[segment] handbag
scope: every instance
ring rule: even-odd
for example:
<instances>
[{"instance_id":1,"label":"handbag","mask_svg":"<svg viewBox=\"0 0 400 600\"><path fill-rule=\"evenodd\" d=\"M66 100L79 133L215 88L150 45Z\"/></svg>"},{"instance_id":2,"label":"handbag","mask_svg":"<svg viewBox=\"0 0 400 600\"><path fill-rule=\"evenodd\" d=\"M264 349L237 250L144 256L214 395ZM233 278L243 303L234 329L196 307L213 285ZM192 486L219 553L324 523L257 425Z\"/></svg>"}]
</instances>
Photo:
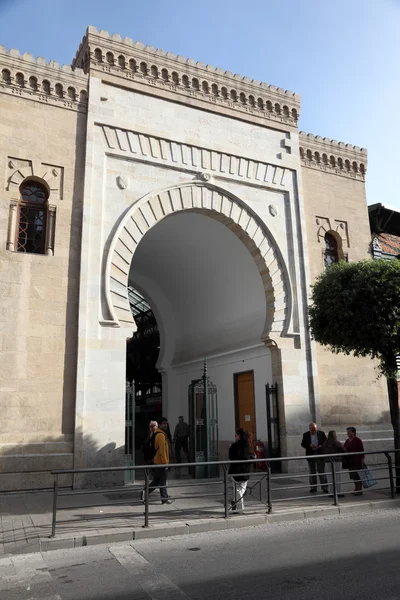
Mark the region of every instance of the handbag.
<instances>
[{"instance_id":1,"label":"handbag","mask_svg":"<svg viewBox=\"0 0 400 600\"><path fill-rule=\"evenodd\" d=\"M363 465L362 471L358 471L358 474L362 483L363 488L369 488L374 486L378 483L377 482L374 478L373 474L369 467L367 465Z\"/></svg>"}]
</instances>

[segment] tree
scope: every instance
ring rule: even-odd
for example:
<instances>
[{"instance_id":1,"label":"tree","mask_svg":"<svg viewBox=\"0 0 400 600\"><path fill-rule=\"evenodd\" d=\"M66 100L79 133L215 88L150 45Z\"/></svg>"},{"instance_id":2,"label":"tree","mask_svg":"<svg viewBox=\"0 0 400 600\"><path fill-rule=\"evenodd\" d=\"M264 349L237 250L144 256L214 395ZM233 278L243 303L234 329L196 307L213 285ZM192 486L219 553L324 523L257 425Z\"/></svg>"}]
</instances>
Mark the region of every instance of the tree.
<instances>
[{"instance_id":1,"label":"tree","mask_svg":"<svg viewBox=\"0 0 400 600\"><path fill-rule=\"evenodd\" d=\"M396 357L400 355L400 260L367 260L354 263L341 262L328 268L317 279L312 289L312 304L309 311L312 338L335 353L352 354L357 357L370 357L378 360L381 373L387 378L390 413L394 434L394 449L400 451L400 425L399 392ZM396 474L396 488L400 493L400 452L395 453Z\"/></svg>"}]
</instances>

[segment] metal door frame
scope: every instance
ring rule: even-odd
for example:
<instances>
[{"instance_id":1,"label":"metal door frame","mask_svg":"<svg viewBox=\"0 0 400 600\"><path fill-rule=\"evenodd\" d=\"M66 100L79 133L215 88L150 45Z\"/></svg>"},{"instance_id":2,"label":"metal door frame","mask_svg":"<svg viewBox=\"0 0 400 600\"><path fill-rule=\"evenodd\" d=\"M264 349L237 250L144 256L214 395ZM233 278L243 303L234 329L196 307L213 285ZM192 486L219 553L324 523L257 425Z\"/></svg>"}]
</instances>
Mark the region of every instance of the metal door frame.
<instances>
[{"instance_id":1,"label":"metal door frame","mask_svg":"<svg viewBox=\"0 0 400 600\"><path fill-rule=\"evenodd\" d=\"M281 456L280 422L279 417L279 408L278 385L276 382L274 385L266 384L265 388L266 394L267 431L268 457L273 458L277 458ZM275 464L280 471L281 468L281 462ZM273 446L273 440L277 443Z\"/></svg>"},{"instance_id":2,"label":"metal door frame","mask_svg":"<svg viewBox=\"0 0 400 600\"><path fill-rule=\"evenodd\" d=\"M135 412L136 408L135 397L135 387L133 383L126 382L125 423L125 466L135 466ZM135 470L128 470L124 472L124 484L131 484L135 483Z\"/></svg>"}]
</instances>

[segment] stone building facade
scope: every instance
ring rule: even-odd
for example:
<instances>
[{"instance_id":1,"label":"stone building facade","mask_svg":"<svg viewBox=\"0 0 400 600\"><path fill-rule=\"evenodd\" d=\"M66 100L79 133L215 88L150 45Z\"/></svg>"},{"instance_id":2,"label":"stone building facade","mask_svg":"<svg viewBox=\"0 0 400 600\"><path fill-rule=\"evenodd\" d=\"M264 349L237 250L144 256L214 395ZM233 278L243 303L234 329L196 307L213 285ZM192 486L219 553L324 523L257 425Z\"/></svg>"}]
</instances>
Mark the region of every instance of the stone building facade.
<instances>
[{"instance_id":1,"label":"stone building facade","mask_svg":"<svg viewBox=\"0 0 400 600\"><path fill-rule=\"evenodd\" d=\"M366 150L298 132L300 97L292 93L89 27L70 68L0 49L1 170L3 174L0 217L1 357L0 488L5 489L49 487L50 469L123 464L125 449L125 400L126 344L136 327L127 287L144 295L156 317L161 340L157 366L162 378L162 410L173 424L180 414L187 415L188 384L200 376L204 357L208 357L209 375L218 388L220 454L224 456L236 425L244 420L259 439L266 440L265 384L278 384L281 452L298 455L301 434L312 418L328 429L354 423L367 434L372 447L389 441L387 393L371 361L335 356L313 344L308 331L307 314L310 285L328 262L342 257L352 261L368 257L370 238L365 192ZM243 386L247 395L243 403L236 398Z\"/></svg>"}]
</instances>

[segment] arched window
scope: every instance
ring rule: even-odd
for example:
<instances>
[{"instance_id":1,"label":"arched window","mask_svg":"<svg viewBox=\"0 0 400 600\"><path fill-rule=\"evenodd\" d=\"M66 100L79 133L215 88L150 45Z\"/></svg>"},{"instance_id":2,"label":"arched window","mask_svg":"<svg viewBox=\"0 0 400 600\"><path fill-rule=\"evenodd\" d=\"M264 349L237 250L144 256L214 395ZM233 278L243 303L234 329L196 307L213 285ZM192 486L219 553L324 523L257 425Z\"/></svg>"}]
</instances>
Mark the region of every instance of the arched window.
<instances>
[{"instance_id":1,"label":"arched window","mask_svg":"<svg viewBox=\"0 0 400 600\"><path fill-rule=\"evenodd\" d=\"M20 190L21 195L19 205L17 239L17 251L21 252L41 254L45 254L45 239L47 218L48 206L48 193L45 187L39 183L33 180L27 180L22 183Z\"/></svg>"},{"instance_id":2,"label":"arched window","mask_svg":"<svg viewBox=\"0 0 400 600\"><path fill-rule=\"evenodd\" d=\"M325 268L326 268L339 261L338 246L337 242L334 236L330 233L326 233L324 238L325 242L324 260Z\"/></svg>"}]
</instances>

